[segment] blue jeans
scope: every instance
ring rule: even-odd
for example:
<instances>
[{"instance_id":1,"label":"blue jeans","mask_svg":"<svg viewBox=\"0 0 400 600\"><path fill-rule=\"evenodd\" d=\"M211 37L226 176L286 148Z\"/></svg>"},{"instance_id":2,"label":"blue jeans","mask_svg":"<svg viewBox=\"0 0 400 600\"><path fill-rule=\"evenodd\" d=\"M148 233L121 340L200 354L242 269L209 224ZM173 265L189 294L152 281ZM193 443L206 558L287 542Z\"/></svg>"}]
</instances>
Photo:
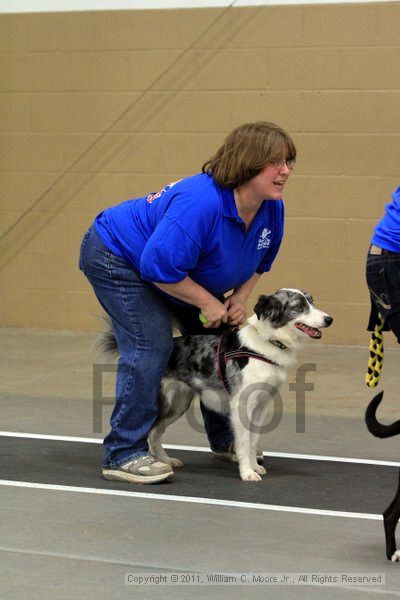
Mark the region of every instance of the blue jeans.
<instances>
[{"instance_id":1,"label":"blue jeans","mask_svg":"<svg viewBox=\"0 0 400 600\"><path fill-rule=\"evenodd\" d=\"M151 284L142 280L139 272L128 262L112 253L103 242L93 226L85 234L81 243L79 266L91 284L99 302L111 318L120 354L116 378L116 402L111 417L111 430L104 440L104 467L115 468L133 459L148 453L148 434L158 415L158 405L157 398L161 380L173 348L173 341L170 311L178 311L177 318L182 313L185 333L199 333L198 308L181 308L159 294ZM201 405L207 435L213 449L226 448L233 440L229 418L209 410Z\"/></svg>"},{"instance_id":2,"label":"blue jeans","mask_svg":"<svg viewBox=\"0 0 400 600\"><path fill-rule=\"evenodd\" d=\"M368 254L366 269L366 277L371 299L371 312L368 326L368 330L373 330L377 320L377 315L379 311L385 319L385 323L384 330L391 330L400 344L400 253L385 251L381 255Z\"/></svg>"}]
</instances>

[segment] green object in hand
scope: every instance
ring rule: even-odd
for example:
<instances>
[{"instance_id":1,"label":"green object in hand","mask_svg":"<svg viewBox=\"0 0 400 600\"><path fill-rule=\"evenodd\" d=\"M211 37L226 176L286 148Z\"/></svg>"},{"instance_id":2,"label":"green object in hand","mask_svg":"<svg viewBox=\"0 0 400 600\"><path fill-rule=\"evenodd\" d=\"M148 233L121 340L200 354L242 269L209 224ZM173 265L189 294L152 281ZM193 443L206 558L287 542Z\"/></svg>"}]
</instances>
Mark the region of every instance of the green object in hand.
<instances>
[{"instance_id":1,"label":"green object in hand","mask_svg":"<svg viewBox=\"0 0 400 600\"><path fill-rule=\"evenodd\" d=\"M206 324L208 323L208 320L202 312L200 312L199 317L199 321L200 319L201 323Z\"/></svg>"}]
</instances>

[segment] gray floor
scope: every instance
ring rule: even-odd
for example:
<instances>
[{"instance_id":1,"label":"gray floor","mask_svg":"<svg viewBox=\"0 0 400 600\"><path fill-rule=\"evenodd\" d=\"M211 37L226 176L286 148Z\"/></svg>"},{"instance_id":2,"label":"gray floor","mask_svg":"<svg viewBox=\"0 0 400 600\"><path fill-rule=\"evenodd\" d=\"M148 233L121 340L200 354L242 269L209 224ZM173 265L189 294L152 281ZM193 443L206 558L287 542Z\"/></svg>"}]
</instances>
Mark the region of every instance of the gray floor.
<instances>
[{"instance_id":1,"label":"gray floor","mask_svg":"<svg viewBox=\"0 0 400 600\"><path fill-rule=\"evenodd\" d=\"M136 596L142 598L244 598L343 598L400 596L400 564L385 561L382 521L347 517L217 505L137 496L113 496L74 490L49 489L0 485L0 598L122 598ZM1 431L97 438L102 434L94 431L92 389L93 364L102 361L92 350L93 335L59 332L55 333L2 329L1 334ZM300 364L315 363L317 371L308 373L306 378L315 388L305 394L305 432L296 431L296 397L289 387L297 372L292 371L282 391L284 409L279 426L263 437L264 452L306 454L400 462L400 439L377 440L366 431L363 421L365 406L373 394L363 382L368 353L365 348L323 346L313 342L300 357ZM290 573L384 573L387 583L380 587L323 585L311 586L125 586L125 574L143 572L172 573L170 572ZM397 391L399 352L395 349L386 352L382 386L385 390L385 400L379 414L384 422L400 418ZM166 443L206 447L206 437L192 421L199 418L197 407L189 419L184 417L167 431ZM112 376L107 374L104 381L104 396L112 396ZM379 497L383 510L392 498L384 488ZM103 433L107 431L107 422L111 407L106 405L103 409ZM310 495L309 507L313 506L312 490L304 479L304 496ZM174 495L174 482L166 486L165 494ZM278 504L283 507L291 503L282 495ZM393 495L397 484L397 473L393 467ZM82 480L78 475L76 487L82 488ZM7 461L7 479L11 479L9 465ZM292 479L299 485L299 476ZM379 466L374 471L379 478Z\"/></svg>"}]
</instances>

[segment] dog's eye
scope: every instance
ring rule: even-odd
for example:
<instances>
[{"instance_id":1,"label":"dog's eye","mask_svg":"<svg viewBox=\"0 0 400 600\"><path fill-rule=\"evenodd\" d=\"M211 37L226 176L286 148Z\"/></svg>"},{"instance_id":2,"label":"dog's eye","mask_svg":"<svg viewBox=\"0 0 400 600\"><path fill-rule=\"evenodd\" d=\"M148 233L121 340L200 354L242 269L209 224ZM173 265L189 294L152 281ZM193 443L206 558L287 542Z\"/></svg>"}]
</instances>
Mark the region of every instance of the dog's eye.
<instances>
[{"instance_id":1,"label":"dog's eye","mask_svg":"<svg viewBox=\"0 0 400 600\"><path fill-rule=\"evenodd\" d=\"M306 301L301 299L301 300L297 302L292 306L292 310L297 313L301 313L307 311L308 307L307 303Z\"/></svg>"},{"instance_id":2,"label":"dog's eye","mask_svg":"<svg viewBox=\"0 0 400 600\"><path fill-rule=\"evenodd\" d=\"M296 303L293 307L293 310L300 312L304 310L304 304L302 302L298 302L300 303Z\"/></svg>"}]
</instances>

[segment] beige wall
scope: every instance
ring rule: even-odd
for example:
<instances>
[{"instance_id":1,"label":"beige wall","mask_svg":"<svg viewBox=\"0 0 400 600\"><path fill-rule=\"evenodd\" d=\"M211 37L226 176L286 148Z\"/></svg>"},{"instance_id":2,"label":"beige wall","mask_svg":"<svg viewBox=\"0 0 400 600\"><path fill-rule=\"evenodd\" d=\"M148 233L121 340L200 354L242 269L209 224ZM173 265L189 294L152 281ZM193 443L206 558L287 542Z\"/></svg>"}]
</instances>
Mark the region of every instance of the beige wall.
<instances>
[{"instance_id":1,"label":"beige wall","mask_svg":"<svg viewBox=\"0 0 400 600\"><path fill-rule=\"evenodd\" d=\"M278 122L294 135L300 157L285 196L287 219L285 242L271 274L266 276L257 291L269 292L280 286L299 286L309 290L321 306L336 317L335 325L325 336L326 341L347 344L368 342L364 327L368 312L368 296L364 281L365 254L372 230L392 192L399 184L400 130L400 2L374 4L178 10L8 15L0 15L0 148L1 232L18 222L0 243L0 313L5 326L92 330L99 327L97 302L76 265L80 238L96 214L106 206L154 190L170 180L196 172L232 127L246 121L262 119Z\"/></svg>"}]
</instances>

